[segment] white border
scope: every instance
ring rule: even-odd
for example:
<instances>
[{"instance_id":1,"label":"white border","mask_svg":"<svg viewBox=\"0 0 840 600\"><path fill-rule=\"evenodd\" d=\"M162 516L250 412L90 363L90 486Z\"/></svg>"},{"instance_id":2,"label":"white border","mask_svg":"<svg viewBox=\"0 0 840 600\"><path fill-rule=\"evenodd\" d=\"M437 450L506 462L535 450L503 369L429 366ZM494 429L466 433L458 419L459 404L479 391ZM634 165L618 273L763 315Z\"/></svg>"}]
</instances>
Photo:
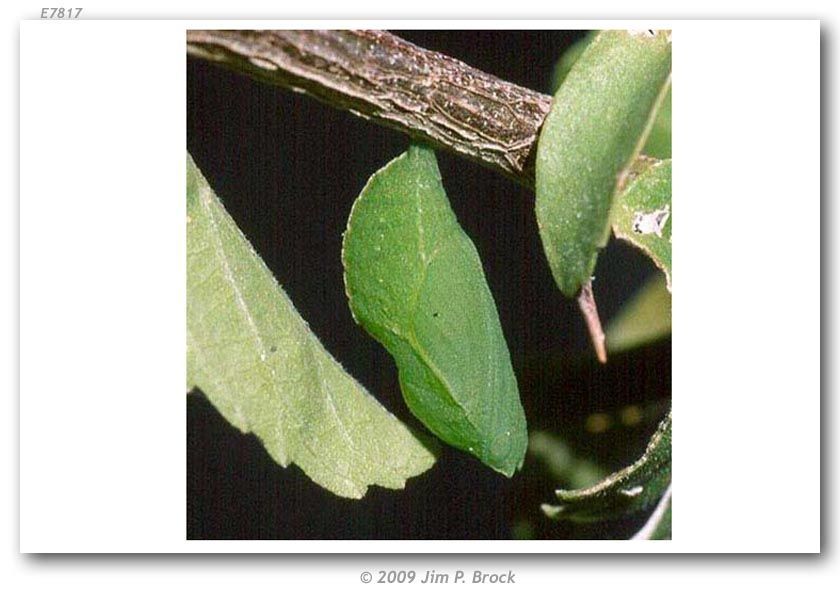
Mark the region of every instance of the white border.
<instances>
[{"instance_id":1,"label":"white border","mask_svg":"<svg viewBox=\"0 0 840 600\"><path fill-rule=\"evenodd\" d=\"M694 22L410 21L79 22L71 25L28 21L21 24L20 272L21 276L20 547L23 552L588 552L810 552L819 551L819 232L819 27L818 22ZM255 27L546 28L635 27L674 28L674 189L678 210L674 315L675 477L674 542L656 543L618 541L378 542L291 541L189 542L185 540L183 352L184 31L189 27ZM796 486L795 504L778 490L784 483ZM778 432L793 428L800 434L780 441ZM728 269L733 248L738 252L739 268ZM724 332L740 334L723 346ZM148 476L143 487L136 484L138 473ZM709 236L722 242L710 249Z\"/></svg>"}]
</instances>

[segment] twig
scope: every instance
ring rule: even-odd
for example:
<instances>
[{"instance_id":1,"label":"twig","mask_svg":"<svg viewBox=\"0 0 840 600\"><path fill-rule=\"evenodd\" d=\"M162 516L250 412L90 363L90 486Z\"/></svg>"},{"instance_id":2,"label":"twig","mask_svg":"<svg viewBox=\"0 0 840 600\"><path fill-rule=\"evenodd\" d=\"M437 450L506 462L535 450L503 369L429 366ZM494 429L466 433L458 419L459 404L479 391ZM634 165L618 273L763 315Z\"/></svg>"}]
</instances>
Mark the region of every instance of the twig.
<instances>
[{"instance_id":1,"label":"twig","mask_svg":"<svg viewBox=\"0 0 840 600\"><path fill-rule=\"evenodd\" d=\"M252 31L202 30L187 32L187 47L190 55L215 62L235 71L266 82L307 94L323 102L406 133L412 137L469 159L504 174L528 188L534 188L534 163L538 131L550 107L551 97L502 80L440 53L423 49L384 31L343 30L339 31Z\"/></svg>"},{"instance_id":2,"label":"twig","mask_svg":"<svg viewBox=\"0 0 840 600\"><path fill-rule=\"evenodd\" d=\"M578 304L585 319L598 359L602 363L607 363L607 356L605 340L605 335L603 331L598 313L591 282L591 281L583 285L577 298Z\"/></svg>"}]
</instances>

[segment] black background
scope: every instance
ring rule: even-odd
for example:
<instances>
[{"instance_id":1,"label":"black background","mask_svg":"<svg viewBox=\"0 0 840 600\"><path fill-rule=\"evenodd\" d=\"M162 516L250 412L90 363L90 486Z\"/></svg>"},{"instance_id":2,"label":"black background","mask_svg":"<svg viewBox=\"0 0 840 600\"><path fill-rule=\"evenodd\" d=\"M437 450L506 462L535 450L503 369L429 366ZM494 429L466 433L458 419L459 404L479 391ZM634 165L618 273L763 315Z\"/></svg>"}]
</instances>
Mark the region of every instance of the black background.
<instances>
[{"instance_id":1,"label":"black background","mask_svg":"<svg viewBox=\"0 0 840 600\"><path fill-rule=\"evenodd\" d=\"M188 150L228 210L328 350L388 409L413 426L421 427L403 404L392 358L352 320L344 292L340 257L341 237L351 205L371 174L408 147L407 137L322 104L310 98L253 81L198 60L187 59ZM294 465L284 470L272 461L254 436L243 435L229 425L198 392L187 400L187 538L450 539L597 537L627 536L638 524L639 518L587 526L550 522L538 512L540 503L552 501L555 482L529 457L522 472L509 481L464 453L446 447L432 470L407 482L406 490L371 488L363 500L342 500L314 484ZM582 423L592 411L614 411L627 404L660 402L670 397L671 373L670 339L631 353L611 356L606 367L597 364L576 305L557 291L541 248L533 209L534 195L497 174L439 151L439 165L454 212L478 249L508 343L530 429L562 434L580 453L614 469L639 456L656 424L653 418L634 428L614 428L600 435L586 434ZM440 51L501 78L548 93L552 69L561 52L582 32L538 31L401 31L395 33L425 48ZM622 243L612 240L599 259L594 286L602 318L606 323L654 270L648 259Z\"/></svg>"}]
</instances>

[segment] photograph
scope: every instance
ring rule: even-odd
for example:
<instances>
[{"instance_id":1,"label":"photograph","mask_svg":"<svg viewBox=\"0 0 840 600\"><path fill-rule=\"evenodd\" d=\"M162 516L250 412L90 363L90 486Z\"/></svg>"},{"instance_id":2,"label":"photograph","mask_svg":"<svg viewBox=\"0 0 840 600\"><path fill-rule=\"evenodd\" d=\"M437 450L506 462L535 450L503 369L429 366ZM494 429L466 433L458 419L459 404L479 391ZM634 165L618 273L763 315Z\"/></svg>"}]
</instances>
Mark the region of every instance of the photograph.
<instances>
[{"instance_id":1,"label":"photograph","mask_svg":"<svg viewBox=\"0 0 840 600\"><path fill-rule=\"evenodd\" d=\"M186 539L197 540L648 540L671 540L671 278L671 29L580 29L187 29L186 34Z\"/></svg>"},{"instance_id":2,"label":"photograph","mask_svg":"<svg viewBox=\"0 0 840 600\"><path fill-rule=\"evenodd\" d=\"M8 137L9 325L7 511L12 546L0 565L14 598L196 597L211 600L265 596L429 596L449 597L560 596L646 600L654 593L726 598L743 590L764 597L834 598L840 571L832 550L837 411L832 408L833 237L840 215L832 206L835 23L830 10L732 7L721 15L613 3L610 7L455 5L285 5L248 1L224 4L25 9L13 24L7 100L16 119Z\"/></svg>"}]
</instances>

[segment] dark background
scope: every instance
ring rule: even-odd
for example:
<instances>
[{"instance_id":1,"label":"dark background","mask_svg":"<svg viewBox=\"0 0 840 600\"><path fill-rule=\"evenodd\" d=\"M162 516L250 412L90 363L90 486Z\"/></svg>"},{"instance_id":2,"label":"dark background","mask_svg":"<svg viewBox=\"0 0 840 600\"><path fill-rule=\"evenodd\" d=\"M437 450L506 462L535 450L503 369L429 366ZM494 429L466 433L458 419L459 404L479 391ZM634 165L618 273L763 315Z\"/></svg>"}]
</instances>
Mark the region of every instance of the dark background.
<instances>
[{"instance_id":1,"label":"dark background","mask_svg":"<svg viewBox=\"0 0 840 600\"><path fill-rule=\"evenodd\" d=\"M407 137L322 104L310 98L253 81L198 60L187 59L188 150L228 210L328 351L387 408L412 426L421 427L402 402L393 361L384 349L353 322L345 297L340 259L341 237L351 205L371 174L408 147ZM522 472L509 481L464 453L446 447L432 470L408 481L404 491L372 487L361 501L341 499L315 485L294 465L284 470L271 460L257 439L232 428L198 392L187 399L187 538L371 539L580 538L628 536L645 516L597 525L553 523L540 514L539 503L552 501L557 482L529 456ZM440 151L437 159L454 212L479 251L510 351L530 429L560 434L582 455L610 468L620 468L640 455L671 392L671 340L611 358L606 366L597 365L577 304L564 298L556 288L541 247L533 209L534 195L502 176ZM556 58L583 32L539 31L399 31L399 35L423 47L440 51L502 78L547 93ZM649 260L623 243L612 240L599 259L594 286L603 322L608 322L654 270ZM639 427L614 427L601 434L586 433L585 417L595 411L612 413L631 403L654 408Z\"/></svg>"}]
</instances>

